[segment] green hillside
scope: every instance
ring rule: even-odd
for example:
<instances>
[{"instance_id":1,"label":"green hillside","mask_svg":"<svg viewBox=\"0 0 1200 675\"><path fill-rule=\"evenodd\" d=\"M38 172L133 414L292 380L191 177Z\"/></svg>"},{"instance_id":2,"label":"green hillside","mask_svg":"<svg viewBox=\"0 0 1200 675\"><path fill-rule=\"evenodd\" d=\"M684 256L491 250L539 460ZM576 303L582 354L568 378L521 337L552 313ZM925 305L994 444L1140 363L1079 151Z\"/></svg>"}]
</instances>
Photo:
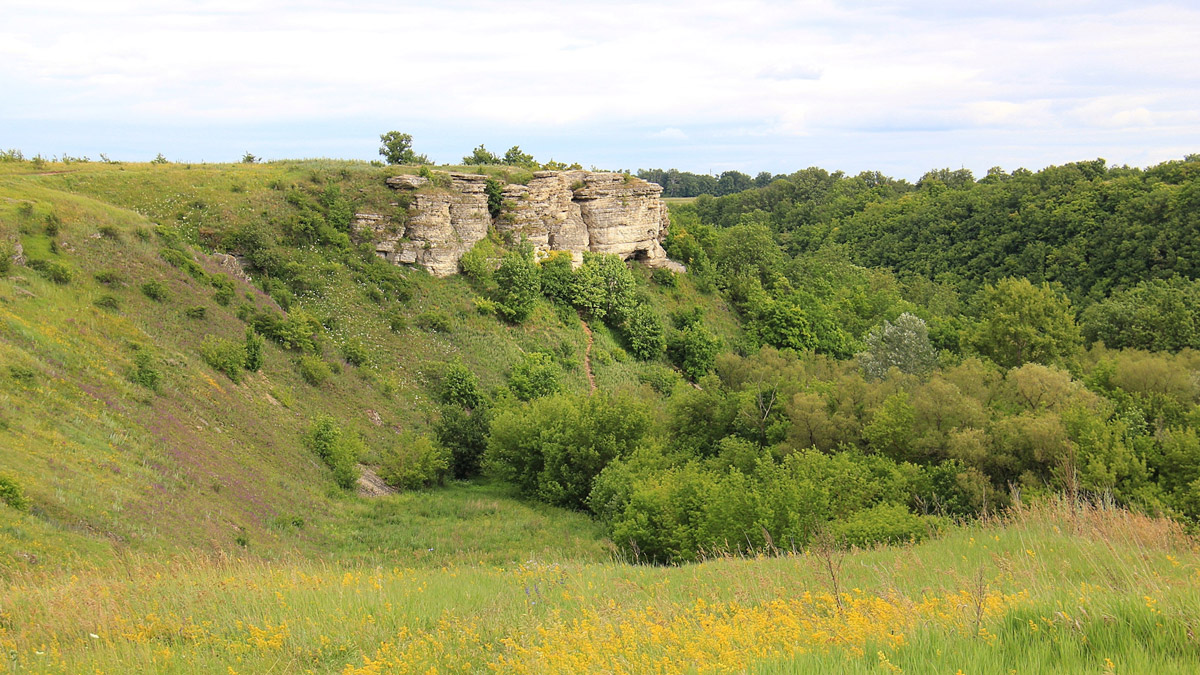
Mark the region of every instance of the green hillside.
<instances>
[{"instance_id":1,"label":"green hillside","mask_svg":"<svg viewBox=\"0 0 1200 675\"><path fill-rule=\"evenodd\" d=\"M444 364L464 363L488 390L502 384L524 352L554 350L566 390L587 391L582 360L587 341L578 318L541 305L526 324L514 327L477 311L475 291L460 277L436 281L422 272L389 267L356 250L277 247L305 272L290 279L247 282L210 254L237 233L255 229L281 237L288 194L322 193L332 184L358 211L391 209L384 169L348 163L317 161L262 165L0 164L0 243L20 243L27 263L10 267L0 281L0 473L17 484L33 508L20 512L5 508L0 533L0 567L76 566L131 551L171 555L198 550L232 550L241 555L378 555L385 551L435 549L439 558L455 554L427 541L456 542L447 532L417 536L421 518L407 514L389 528L409 494L368 501L336 487L327 468L302 441L312 422L323 414L337 420L344 434L362 437L363 462L370 466L412 434L426 434L437 411L430 399ZM607 555L594 526L573 513L548 517L510 499L507 488L462 485L425 494L433 520L476 499L501 503L494 521L524 520L537 541L581 540L575 548L589 556ZM267 339L261 370L232 369L235 380L204 360L206 345L239 346L256 313L285 314L317 323L316 357ZM635 363L595 358L596 381L607 388L640 387ZM453 550L487 551L487 528L465 527ZM721 311L716 300L689 291L687 283L662 297L665 307L690 299ZM307 359L326 365L329 379L315 386L305 379L300 363ZM596 327L596 351L619 349L607 329Z\"/></svg>"}]
</instances>

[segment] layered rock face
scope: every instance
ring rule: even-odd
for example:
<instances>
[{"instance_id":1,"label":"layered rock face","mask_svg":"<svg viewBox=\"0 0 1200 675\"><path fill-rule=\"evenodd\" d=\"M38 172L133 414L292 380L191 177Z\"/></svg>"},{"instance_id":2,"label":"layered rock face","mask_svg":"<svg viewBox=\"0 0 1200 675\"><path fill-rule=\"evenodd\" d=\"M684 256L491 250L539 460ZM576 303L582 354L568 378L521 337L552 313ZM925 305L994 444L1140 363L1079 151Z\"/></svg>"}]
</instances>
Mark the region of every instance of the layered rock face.
<instances>
[{"instance_id":1,"label":"layered rock face","mask_svg":"<svg viewBox=\"0 0 1200 675\"><path fill-rule=\"evenodd\" d=\"M456 273L459 259L494 225L499 232L526 237L542 255L552 251L570 251L577 264L585 251L619 254L623 259L639 259L653 266L667 266L681 271L680 265L668 260L661 245L669 224L666 205L660 198L662 187L623 174L580 171L544 171L535 173L527 185L508 185L503 188L504 208L494 221L487 208L486 177L473 174L450 173L448 187L438 187L419 176L399 176L388 179L387 184L402 194L407 205L407 222L402 228L375 214L357 214L356 227L373 233L378 253L392 262L419 264L437 277Z\"/></svg>"},{"instance_id":2,"label":"layered rock face","mask_svg":"<svg viewBox=\"0 0 1200 675\"><path fill-rule=\"evenodd\" d=\"M427 179L416 176L398 176L387 180L388 186L408 193L408 221L395 237L377 240L376 251L394 263L412 263L420 265L436 276L447 276L458 272L458 260L476 242L485 237L492 220L487 206L486 176L471 174L450 173L450 187L443 189L431 189ZM373 221L370 227L380 234L380 221ZM369 214L358 214L358 221L369 220Z\"/></svg>"}]
</instances>

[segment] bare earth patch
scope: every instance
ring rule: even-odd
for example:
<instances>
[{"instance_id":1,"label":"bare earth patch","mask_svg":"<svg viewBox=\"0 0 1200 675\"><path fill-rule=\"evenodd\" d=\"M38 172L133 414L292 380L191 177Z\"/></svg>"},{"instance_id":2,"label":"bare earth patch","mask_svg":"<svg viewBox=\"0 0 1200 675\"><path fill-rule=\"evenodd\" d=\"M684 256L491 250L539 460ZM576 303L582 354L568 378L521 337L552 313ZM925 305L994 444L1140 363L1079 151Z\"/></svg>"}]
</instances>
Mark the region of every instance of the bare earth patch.
<instances>
[{"instance_id":1,"label":"bare earth patch","mask_svg":"<svg viewBox=\"0 0 1200 675\"><path fill-rule=\"evenodd\" d=\"M357 464L360 474L357 483L357 494L364 497L379 497L397 493L397 491L386 484L371 467L361 464Z\"/></svg>"}]
</instances>

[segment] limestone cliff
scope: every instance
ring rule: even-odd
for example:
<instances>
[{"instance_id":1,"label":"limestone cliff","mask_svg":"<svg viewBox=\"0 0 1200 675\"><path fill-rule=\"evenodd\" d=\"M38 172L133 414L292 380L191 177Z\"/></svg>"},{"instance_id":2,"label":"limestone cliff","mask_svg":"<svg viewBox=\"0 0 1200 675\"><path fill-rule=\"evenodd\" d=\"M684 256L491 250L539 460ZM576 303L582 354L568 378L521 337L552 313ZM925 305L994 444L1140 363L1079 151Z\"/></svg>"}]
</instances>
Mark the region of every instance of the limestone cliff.
<instances>
[{"instance_id":1,"label":"limestone cliff","mask_svg":"<svg viewBox=\"0 0 1200 675\"><path fill-rule=\"evenodd\" d=\"M537 171L527 185L515 184L503 186L503 208L494 220L489 213L486 189L487 176L453 172L434 182L419 176L402 175L387 179L387 185L398 191L406 222L398 224L376 214L357 214L356 228L373 236L378 254L397 264L419 264L437 277L456 273L459 259L494 226L499 233L526 237L542 255L550 251L569 251L578 263L586 251L613 253L625 259L639 259L653 266L681 267L667 258L661 244L666 235L669 222L661 187L621 173L577 171Z\"/></svg>"}]
</instances>

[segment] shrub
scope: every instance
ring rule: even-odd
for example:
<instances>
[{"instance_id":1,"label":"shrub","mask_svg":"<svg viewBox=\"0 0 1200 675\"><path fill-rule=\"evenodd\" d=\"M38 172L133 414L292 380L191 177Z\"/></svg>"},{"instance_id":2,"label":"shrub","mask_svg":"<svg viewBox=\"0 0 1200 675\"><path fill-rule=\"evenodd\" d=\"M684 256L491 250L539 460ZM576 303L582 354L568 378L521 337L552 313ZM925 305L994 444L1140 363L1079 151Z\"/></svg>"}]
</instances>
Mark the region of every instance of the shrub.
<instances>
[{"instance_id":1,"label":"shrub","mask_svg":"<svg viewBox=\"0 0 1200 675\"><path fill-rule=\"evenodd\" d=\"M593 479L611 461L635 448L643 439L650 426L650 414L643 404L631 397L599 393L593 396L555 395L508 408L492 421L485 462L499 476L515 483L522 492L551 504L581 509L591 489Z\"/></svg>"},{"instance_id":2,"label":"shrub","mask_svg":"<svg viewBox=\"0 0 1200 675\"><path fill-rule=\"evenodd\" d=\"M16 510L21 511L27 511L30 505L30 500L24 495L23 491L17 482L13 479L0 473L0 503L3 503Z\"/></svg>"},{"instance_id":3,"label":"shrub","mask_svg":"<svg viewBox=\"0 0 1200 675\"><path fill-rule=\"evenodd\" d=\"M328 416L320 416L310 426L304 438L305 446L317 455L332 471L336 483L344 489L353 488L358 478L357 462L365 447L361 439L355 434L346 432L338 427L334 419Z\"/></svg>"},{"instance_id":4,"label":"shrub","mask_svg":"<svg viewBox=\"0 0 1200 675\"><path fill-rule=\"evenodd\" d=\"M532 247L528 245L524 245L504 255L497 270L493 275L497 286L495 299L497 312L506 321L520 323L529 317L541 292L539 269L534 261Z\"/></svg>"},{"instance_id":5,"label":"shrub","mask_svg":"<svg viewBox=\"0 0 1200 675\"><path fill-rule=\"evenodd\" d=\"M902 373L921 375L927 374L935 366L937 355L931 344L925 322L912 314L905 312L898 316L894 323L886 321L871 330L865 339L866 350L858 355L859 364L865 376L870 379L883 379L892 367L897 367Z\"/></svg>"},{"instance_id":6,"label":"shrub","mask_svg":"<svg viewBox=\"0 0 1200 675\"><path fill-rule=\"evenodd\" d=\"M104 294L96 299L94 302L95 306L105 309L116 311L120 309L120 301L115 295L109 294Z\"/></svg>"},{"instance_id":7,"label":"shrub","mask_svg":"<svg viewBox=\"0 0 1200 675\"><path fill-rule=\"evenodd\" d=\"M209 283L217 290L214 295L214 299L220 306L227 306L232 300L236 292L236 286L233 280L223 274L217 274L209 277Z\"/></svg>"},{"instance_id":8,"label":"shrub","mask_svg":"<svg viewBox=\"0 0 1200 675\"><path fill-rule=\"evenodd\" d=\"M264 364L264 357L265 339L254 331L253 328L248 326L245 332L244 348L245 358L244 365L245 369L251 372L258 372Z\"/></svg>"},{"instance_id":9,"label":"shrub","mask_svg":"<svg viewBox=\"0 0 1200 675\"><path fill-rule=\"evenodd\" d=\"M60 217L55 213L50 213L45 216L44 223L44 230L46 235L51 238L57 237L60 233L62 228L62 222Z\"/></svg>"},{"instance_id":10,"label":"shrub","mask_svg":"<svg viewBox=\"0 0 1200 675\"><path fill-rule=\"evenodd\" d=\"M379 473L380 477L391 486L404 489L417 489L443 483L450 466L450 452L445 448L431 441L427 436L405 433L383 455Z\"/></svg>"},{"instance_id":11,"label":"shrub","mask_svg":"<svg viewBox=\"0 0 1200 675\"><path fill-rule=\"evenodd\" d=\"M497 250L495 246L489 238L484 238L475 243L471 249L463 255L459 262L459 266L463 274L470 280L483 289L491 283L493 271L496 267Z\"/></svg>"},{"instance_id":12,"label":"shrub","mask_svg":"<svg viewBox=\"0 0 1200 675\"><path fill-rule=\"evenodd\" d=\"M13 258L15 254L15 244L6 240L0 240L0 275L5 275L11 270L13 263Z\"/></svg>"},{"instance_id":13,"label":"shrub","mask_svg":"<svg viewBox=\"0 0 1200 675\"><path fill-rule=\"evenodd\" d=\"M574 294L574 272L570 253L565 251L553 251L546 259L541 262L540 270L542 291L544 295L553 300L568 304L572 303Z\"/></svg>"},{"instance_id":14,"label":"shrub","mask_svg":"<svg viewBox=\"0 0 1200 675\"><path fill-rule=\"evenodd\" d=\"M209 335L201 344L200 353L204 361L211 367L223 373L235 383L239 383L246 360L245 346L241 343Z\"/></svg>"},{"instance_id":15,"label":"shrub","mask_svg":"<svg viewBox=\"0 0 1200 675\"><path fill-rule=\"evenodd\" d=\"M98 228L98 232L101 236L101 237L117 241L121 240L120 232L114 225L103 225Z\"/></svg>"},{"instance_id":16,"label":"shrub","mask_svg":"<svg viewBox=\"0 0 1200 675\"><path fill-rule=\"evenodd\" d=\"M667 353L673 363L690 379L695 381L712 369L717 354L721 347L721 340L701 324L694 324L675 334L668 345Z\"/></svg>"},{"instance_id":17,"label":"shrub","mask_svg":"<svg viewBox=\"0 0 1200 675\"><path fill-rule=\"evenodd\" d=\"M26 366L18 365L14 364L9 366L9 374L12 379L24 386L30 386L36 381L36 371Z\"/></svg>"},{"instance_id":18,"label":"shrub","mask_svg":"<svg viewBox=\"0 0 1200 675\"><path fill-rule=\"evenodd\" d=\"M199 280L205 280L207 275L201 266L197 263L189 256L181 250L173 248L164 248L159 252L162 258L174 267L185 270L192 277Z\"/></svg>"},{"instance_id":19,"label":"shrub","mask_svg":"<svg viewBox=\"0 0 1200 675\"><path fill-rule=\"evenodd\" d=\"M161 281L153 280L142 284L140 288L142 293L147 297L158 302L162 302L166 300L168 296L168 292L166 286Z\"/></svg>"},{"instance_id":20,"label":"shrub","mask_svg":"<svg viewBox=\"0 0 1200 675\"><path fill-rule=\"evenodd\" d=\"M298 362L298 368L301 375L306 382L315 387L319 387L332 377L332 372L328 364L318 356L309 354L301 356Z\"/></svg>"},{"instance_id":21,"label":"shrub","mask_svg":"<svg viewBox=\"0 0 1200 675\"><path fill-rule=\"evenodd\" d=\"M466 366L460 362L455 362L447 365L441 375L439 389L437 393L437 400L443 404L456 406L467 409L473 409L479 407L483 402L483 397L479 390L479 383L475 374Z\"/></svg>"},{"instance_id":22,"label":"shrub","mask_svg":"<svg viewBox=\"0 0 1200 675\"><path fill-rule=\"evenodd\" d=\"M870 508L859 511L840 521L835 522L831 527L832 533L846 544L861 547L867 547L879 544L892 543L918 542L923 540L930 534L926 520L910 512L903 506L892 504L880 504Z\"/></svg>"},{"instance_id":23,"label":"shrub","mask_svg":"<svg viewBox=\"0 0 1200 675\"><path fill-rule=\"evenodd\" d=\"M660 394L668 394L672 392L677 384L681 382L679 374L670 368L659 365L649 365L638 373L638 378L640 382L647 384L653 389Z\"/></svg>"},{"instance_id":24,"label":"shrub","mask_svg":"<svg viewBox=\"0 0 1200 675\"><path fill-rule=\"evenodd\" d=\"M509 375L509 387L520 400L527 401L557 393L561 389L560 375L561 371L549 355L537 352L525 353L521 360L513 368Z\"/></svg>"},{"instance_id":25,"label":"shrub","mask_svg":"<svg viewBox=\"0 0 1200 675\"><path fill-rule=\"evenodd\" d=\"M144 349L139 349L134 355L134 370L132 376L134 382L155 392L159 391L161 380L161 376L155 364L153 357L149 351Z\"/></svg>"},{"instance_id":26,"label":"shrub","mask_svg":"<svg viewBox=\"0 0 1200 675\"><path fill-rule=\"evenodd\" d=\"M394 333L401 333L408 329L407 320L403 314L397 311L391 314L388 319L388 326L390 331Z\"/></svg>"},{"instance_id":27,"label":"shrub","mask_svg":"<svg viewBox=\"0 0 1200 675\"><path fill-rule=\"evenodd\" d=\"M640 303L633 310L629 312L621 327L630 353L636 358L643 360L650 360L658 357L662 354L665 347L665 341L663 325L657 314L644 303Z\"/></svg>"},{"instance_id":28,"label":"shrub","mask_svg":"<svg viewBox=\"0 0 1200 675\"><path fill-rule=\"evenodd\" d=\"M419 314L415 319L417 326L426 332L447 333L451 331L451 320L449 316L438 310L429 310Z\"/></svg>"},{"instance_id":29,"label":"shrub","mask_svg":"<svg viewBox=\"0 0 1200 675\"><path fill-rule=\"evenodd\" d=\"M676 288L678 284L676 275L670 270L666 268L656 268L651 274L651 280L655 283L665 287Z\"/></svg>"},{"instance_id":30,"label":"shrub","mask_svg":"<svg viewBox=\"0 0 1200 675\"><path fill-rule=\"evenodd\" d=\"M183 314L190 319L205 319L207 312L207 308L203 306L193 306L185 309Z\"/></svg>"},{"instance_id":31,"label":"shrub","mask_svg":"<svg viewBox=\"0 0 1200 675\"><path fill-rule=\"evenodd\" d=\"M269 310L253 313L251 321L254 331L274 341L284 348L312 352L316 351L316 337L322 330L322 326L314 317L302 311L296 311L284 316Z\"/></svg>"},{"instance_id":32,"label":"shrub","mask_svg":"<svg viewBox=\"0 0 1200 675\"><path fill-rule=\"evenodd\" d=\"M453 476L458 479L465 479L479 474L483 455L486 449L490 422L490 411L485 405L469 410L453 405L446 405L442 407L440 419L433 426L439 444L450 452L450 469Z\"/></svg>"},{"instance_id":33,"label":"shrub","mask_svg":"<svg viewBox=\"0 0 1200 675\"><path fill-rule=\"evenodd\" d=\"M73 272L70 267L60 261L52 260L40 260L30 259L27 264L30 267L36 270L46 278L56 284L63 285L69 284L73 277Z\"/></svg>"},{"instance_id":34,"label":"shrub","mask_svg":"<svg viewBox=\"0 0 1200 675\"><path fill-rule=\"evenodd\" d=\"M124 279L123 275L114 270L103 270L93 274L96 281L104 285L113 286L123 283Z\"/></svg>"},{"instance_id":35,"label":"shrub","mask_svg":"<svg viewBox=\"0 0 1200 675\"><path fill-rule=\"evenodd\" d=\"M369 354L367 348L359 338L353 337L346 341L343 345L341 351L344 358L350 364L361 367L367 364L369 360Z\"/></svg>"}]
</instances>

